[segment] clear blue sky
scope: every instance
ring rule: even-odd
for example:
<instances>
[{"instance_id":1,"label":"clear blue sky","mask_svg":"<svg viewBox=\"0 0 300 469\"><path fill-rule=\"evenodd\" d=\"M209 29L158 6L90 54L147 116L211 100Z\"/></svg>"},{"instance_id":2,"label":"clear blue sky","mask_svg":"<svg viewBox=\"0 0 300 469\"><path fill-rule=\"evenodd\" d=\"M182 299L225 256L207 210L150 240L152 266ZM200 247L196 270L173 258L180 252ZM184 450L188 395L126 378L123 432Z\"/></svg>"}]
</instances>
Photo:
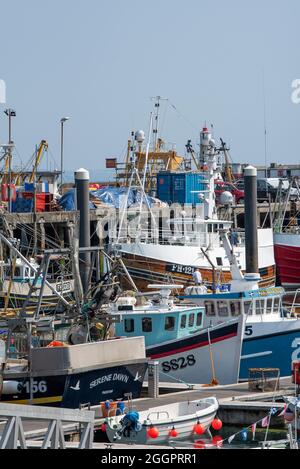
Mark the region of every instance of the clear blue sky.
<instances>
[{"instance_id":1,"label":"clear blue sky","mask_svg":"<svg viewBox=\"0 0 300 469\"><path fill-rule=\"evenodd\" d=\"M177 149L182 152L188 137L195 141L204 122L214 123L215 137L220 136L231 145L231 155L236 162L264 163L264 125L263 74L265 78L266 112L268 135L268 162L281 162L300 163L300 106L291 103L291 81L300 77L300 45L299 36L300 0L247 0L184 0L108 0L25 0L1 0L0 77L7 82L7 105L17 110L13 133L19 154L25 162L33 152L35 146L43 137L49 141L51 151L59 165L59 121L62 116L72 116L65 129L65 153L66 169L72 170L77 167L98 168L104 167L105 157L122 156L131 129L148 128L149 115L153 105L149 97L159 95L169 98L179 111L168 108L164 121L163 133L166 140L177 143ZM0 140L4 141L7 131L7 121L0 104Z\"/></svg>"}]
</instances>

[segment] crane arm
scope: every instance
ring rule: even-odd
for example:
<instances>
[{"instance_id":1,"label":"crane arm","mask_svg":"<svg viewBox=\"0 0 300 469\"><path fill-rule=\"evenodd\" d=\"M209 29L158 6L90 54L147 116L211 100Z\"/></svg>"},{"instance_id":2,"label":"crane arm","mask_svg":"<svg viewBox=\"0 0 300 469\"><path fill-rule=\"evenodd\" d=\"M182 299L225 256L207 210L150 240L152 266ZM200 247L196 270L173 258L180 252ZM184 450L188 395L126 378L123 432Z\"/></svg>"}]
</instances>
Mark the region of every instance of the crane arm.
<instances>
[{"instance_id":1,"label":"crane arm","mask_svg":"<svg viewBox=\"0 0 300 469\"><path fill-rule=\"evenodd\" d=\"M199 169L200 171L200 167L197 161L194 150L191 143L191 139L190 141L189 139L186 145L187 152L190 153L193 159L195 165L198 171Z\"/></svg>"},{"instance_id":2,"label":"crane arm","mask_svg":"<svg viewBox=\"0 0 300 469\"><path fill-rule=\"evenodd\" d=\"M233 173L232 172L232 168L229 155L228 152L228 148L226 147L226 143L220 137L221 145L221 150L223 151L225 159L225 173L227 182L233 183L234 181Z\"/></svg>"},{"instance_id":3,"label":"crane arm","mask_svg":"<svg viewBox=\"0 0 300 469\"><path fill-rule=\"evenodd\" d=\"M47 141L43 140L42 140L38 149L37 154L34 165L33 170L30 177L29 182L32 183L34 182L34 176L38 166L39 166L43 153L43 151L48 149L48 145Z\"/></svg>"}]
</instances>

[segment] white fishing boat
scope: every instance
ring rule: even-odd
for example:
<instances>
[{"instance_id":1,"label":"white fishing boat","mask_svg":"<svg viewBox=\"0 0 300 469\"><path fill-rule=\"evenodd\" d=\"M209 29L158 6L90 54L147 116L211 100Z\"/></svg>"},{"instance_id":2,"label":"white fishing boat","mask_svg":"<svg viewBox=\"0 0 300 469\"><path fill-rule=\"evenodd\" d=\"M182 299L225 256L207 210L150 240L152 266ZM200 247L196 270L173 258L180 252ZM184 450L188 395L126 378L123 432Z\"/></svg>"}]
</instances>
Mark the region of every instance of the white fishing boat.
<instances>
[{"instance_id":1,"label":"white fishing boat","mask_svg":"<svg viewBox=\"0 0 300 469\"><path fill-rule=\"evenodd\" d=\"M144 291L148 283L172 283L181 284L186 287L192 284L192 276L196 269L200 270L203 280L207 286L222 284L228 285L231 279L230 263L219 235L220 230L224 228L229 230L233 224L227 219L218 219L215 201L215 181L219 174L218 165L218 153L211 133L206 127L201 133L201 158L205 163L205 171L201 172L204 189L198 192L199 200L194 211L191 205L173 205L159 217L150 211L151 217L146 212L146 216L136 217L137 222L131 221L128 228L123 214L116 243L112 243L113 250L121 255L125 265L140 291ZM266 228L262 229L258 228L258 265L260 277L259 283L261 287L274 286L276 281L273 236L272 229ZM242 272L246 271L245 240L244 232L240 230L234 232L236 245L235 250Z\"/></svg>"},{"instance_id":2,"label":"white fishing boat","mask_svg":"<svg viewBox=\"0 0 300 469\"><path fill-rule=\"evenodd\" d=\"M209 429L214 419L219 406L216 397L211 397L205 399L181 402L152 408L138 413L132 410L123 415L108 417L106 420L106 432L110 442L121 443L133 443L147 445L161 444L180 439L189 439L209 431Z\"/></svg>"}]
</instances>

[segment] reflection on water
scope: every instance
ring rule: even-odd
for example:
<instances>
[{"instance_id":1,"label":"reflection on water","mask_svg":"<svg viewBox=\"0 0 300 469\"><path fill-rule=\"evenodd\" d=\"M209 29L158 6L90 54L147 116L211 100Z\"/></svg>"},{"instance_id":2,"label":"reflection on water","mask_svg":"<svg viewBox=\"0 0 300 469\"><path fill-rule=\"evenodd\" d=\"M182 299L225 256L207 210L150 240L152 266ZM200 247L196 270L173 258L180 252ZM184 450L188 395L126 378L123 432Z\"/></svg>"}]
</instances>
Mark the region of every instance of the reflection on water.
<instances>
[{"instance_id":1,"label":"reflection on water","mask_svg":"<svg viewBox=\"0 0 300 469\"><path fill-rule=\"evenodd\" d=\"M248 428L246 432L244 431L243 427L226 426L219 432L214 432L211 440L205 434L205 438L195 437L195 439L188 441L177 441L173 440L169 445L175 448L178 447L189 449L250 449L261 447L264 441L271 441L284 449L285 444L282 440L287 440L287 429L283 428L279 429L269 429L266 435L266 428L256 428L254 440L251 429ZM229 444L228 440L232 435L236 435L230 444Z\"/></svg>"}]
</instances>

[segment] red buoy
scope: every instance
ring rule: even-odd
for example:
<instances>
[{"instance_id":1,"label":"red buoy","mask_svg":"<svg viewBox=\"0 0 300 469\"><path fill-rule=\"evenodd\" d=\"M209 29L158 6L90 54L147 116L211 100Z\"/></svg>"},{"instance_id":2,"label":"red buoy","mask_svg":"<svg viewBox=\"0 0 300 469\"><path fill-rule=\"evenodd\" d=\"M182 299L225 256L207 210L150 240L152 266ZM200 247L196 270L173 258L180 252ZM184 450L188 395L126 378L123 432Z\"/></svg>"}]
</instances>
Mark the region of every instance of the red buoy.
<instances>
[{"instance_id":1,"label":"red buoy","mask_svg":"<svg viewBox=\"0 0 300 469\"><path fill-rule=\"evenodd\" d=\"M155 427L150 427L147 433L149 437L155 439L159 436L159 432L157 428Z\"/></svg>"},{"instance_id":2,"label":"red buoy","mask_svg":"<svg viewBox=\"0 0 300 469\"><path fill-rule=\"evenodd\" d=\"M215 418L212 422L212 427L214 430L218 431L222 428L222 424L223 425L221 420L217 418Z\"/></svg>"},{"instance_id":3,"label":"red buoy","mask_svg":"<svg viewBox=\"0 0 300 469\"><path fill-rule=\"evenodd\" d=\"M101 426L101 430L102 432L106 432L106 425L104 422Z\"/></svg>"},{"instance_id":4,"label":"red buoy","mask_svg":"<svg viewBox=\"0 0 300 469\"><path fill-rule=\"evenodd\" d=\"M218 446L216 447L221 447L223 444L223 438L219 435L215 436L214 436L212 440L213 445Z\"/></svg>"},{"instance_id":5,"label":"red buoy","mask_svg":"<svg viewBox=\"0 0 300 469\"><path fill-rule=\"evenodd\" d=\"M194 443L194 448L197 449L206 449L206 445L204 441L202 440L196 440Z\"/></svg>"},{"instance_id":6,"label":"red buoy","mask_svg":"<svg viewBox=\"0 0 300 469\"><path fill-rule=\"evenodd\" d=\"M194 426L194 427L193 431L198 435L203 435L201 434L205 433L205 428L202 424L198 423Z\"/></svg>"},{"instance_id":7,"label":"red buoy","mask_svg":"<svg viewBox=\"0 0 300 469\"><path fill-rule=\"evenodd\" d=\"M178 433L176 429L175 428L174 426L169 432L169 436L172 437L176 438L178 435Z\"/></svg>"}]
</instances>

